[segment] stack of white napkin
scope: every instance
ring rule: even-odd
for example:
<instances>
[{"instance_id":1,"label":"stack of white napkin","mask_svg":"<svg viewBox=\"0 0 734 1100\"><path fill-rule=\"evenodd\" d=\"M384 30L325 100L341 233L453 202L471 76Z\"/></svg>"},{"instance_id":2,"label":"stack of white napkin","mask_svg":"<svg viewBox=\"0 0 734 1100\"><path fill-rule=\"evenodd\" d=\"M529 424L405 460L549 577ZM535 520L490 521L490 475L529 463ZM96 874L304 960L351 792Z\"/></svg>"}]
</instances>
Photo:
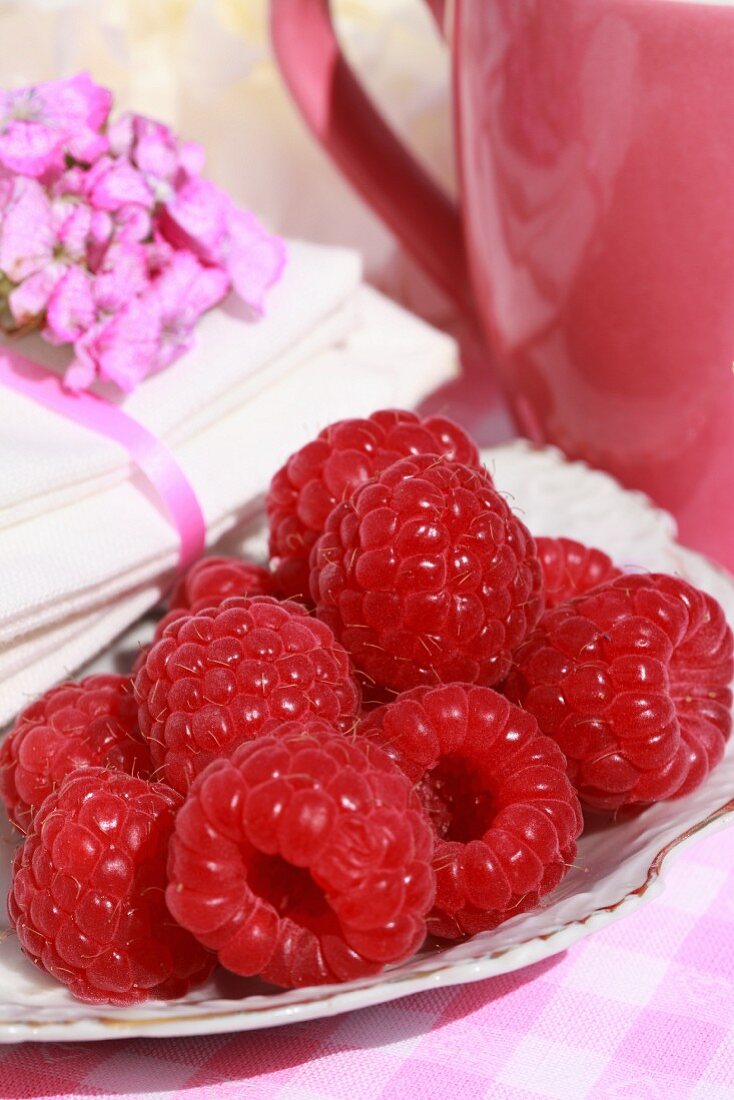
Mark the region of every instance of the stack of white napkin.
<instances>
[{"instance_id":1,"label":"stack of white napkin","mask_svg":"<svg viewBox=\"0 0 734 1100\"><path fill-rule=\"evenodd\" d=\"M123 406L174 450L202 505L209 547L254 516L273 473L290 454L330 421L391 406L412 406L457 372L454 342L361 284L360 263L354 252L291 242L285 276L269 295L267 316L254 322L228 306L212 312L198 325L195 348L166 371L145 381ZM172 580L178 556L178 536L122 448L8 390L0 390L0 726L49 685L71 674L158 601ZM53 365L59 354L39 341L26 341L17 349L28 357Z\"/></svg>"}]
</instances>

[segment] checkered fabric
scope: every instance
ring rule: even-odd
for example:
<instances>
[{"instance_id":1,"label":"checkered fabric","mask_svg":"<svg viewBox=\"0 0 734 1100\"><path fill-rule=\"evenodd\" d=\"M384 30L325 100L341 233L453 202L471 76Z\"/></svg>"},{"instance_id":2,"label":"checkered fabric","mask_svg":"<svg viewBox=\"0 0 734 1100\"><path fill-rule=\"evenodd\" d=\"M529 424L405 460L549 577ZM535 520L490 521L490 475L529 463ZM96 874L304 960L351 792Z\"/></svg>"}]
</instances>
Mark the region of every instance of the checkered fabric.
<instances>
[{"instance_id":1,"label":"checkered fabric","mask_svg":"<svg viewBox=\"0 0 734 1100\"><path fill-rule=\"evenodd\" d=\"M48 1098L124 1097L163 1100L427 1100L582 1100L734 1100L734 831L725 829L684 850L667 869L665 893L634 915L585 940L563 954L513 974L462 987L429 992L343 1016L261 1032L189 1039L30 1044L0 1048L0 1099L5 1100Z\"/></svg>"}]
</instances>

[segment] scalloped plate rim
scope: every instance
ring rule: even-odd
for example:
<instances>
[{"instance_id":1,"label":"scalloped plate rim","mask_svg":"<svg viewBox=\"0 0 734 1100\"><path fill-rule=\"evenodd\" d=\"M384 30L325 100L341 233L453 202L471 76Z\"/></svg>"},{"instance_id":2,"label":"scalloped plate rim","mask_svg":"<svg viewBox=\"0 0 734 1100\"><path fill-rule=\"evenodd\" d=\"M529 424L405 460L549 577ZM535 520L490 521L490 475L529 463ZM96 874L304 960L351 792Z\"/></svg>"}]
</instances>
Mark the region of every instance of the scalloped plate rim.
<instances>
[{"instance_id":1,"label":"scalloped plate rim","mask_svg":"<svg viewBox=\"0 0 734 1100\"><path fill-rule=\"evenodd\" d=\"M80 1041L140 1037L179 1037L255 1030L331 1016L392 1001L426 990L480 981L529 966L564 951L580 939L632 913L664 889L664 871L686 844L728 825L734 816L734 797L713 808L667 841L651 856L643 879L637 886L626 888L620 897L518 943L480 953L473 957L439 963L430 969L387 973L379 980L355 987L330 986L301 991L305 999L285 1002L275 994L270 1005L257 996L258 1005L248 1008L248 998L238 1008L235 1001L176 1002L168 1015L160 1002L137 1015L116 1015L78 1004L80 1014L72 1018L34 1019L31 1006L14 1005L23 1012L22 1019L0 1018L0 1043L52 1041ZM610 476L581 462L568 462L556 448L537 448L521 440L484 453L495 460L512 453L522 460L534 455L545 456L549 468L575 470L596 486L619 490L641 512L666 524L664 543L677 555L679 564L702 565L717 575L734 591L734 579L724 568L677 544L673 520L639 491L622 490ZM13 1011L12 1001L6 1001L7 1010Z\"/></svg>"},{"instance_id":2,"label":"scalloped plate rim","mask_svg":"<svg viewBox=\"0 0 734 1100\"><path fill-rule=\"evenodd\" d=\"M356 989L341 990L336 986L311 1000L293 1004L281 1004L249 1010L245 1008L193 1013L176 1017L156 1016L122 1017L92 1015L67 1021L7 1020L0 1022L0 1043L27 1041L84 1041L127 1037L180 1037L254 1030L331 1016L392 1001L433 988L444 988L486 980L511 971L523 969L566 950L581 938L628 916L664 889L664 867L690 842L724 827L734 814L733 798L663 846L653 859L644 882L629 891L616 902L593 910L582 918L567 922L545 935L536 936L520 944L470 960L450 963L429 972L396 975L376 984ZM74 1036L75 1029L83 1031L84 1035Z\"/></svg>"}]
</instances>

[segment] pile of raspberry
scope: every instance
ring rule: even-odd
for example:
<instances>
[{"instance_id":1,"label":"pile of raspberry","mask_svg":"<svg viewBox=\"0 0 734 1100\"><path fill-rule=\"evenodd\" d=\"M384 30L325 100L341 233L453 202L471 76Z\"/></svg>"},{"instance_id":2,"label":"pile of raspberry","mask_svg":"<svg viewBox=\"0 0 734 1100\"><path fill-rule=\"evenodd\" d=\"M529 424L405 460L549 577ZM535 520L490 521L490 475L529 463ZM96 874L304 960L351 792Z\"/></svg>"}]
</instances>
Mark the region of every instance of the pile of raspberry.
<instances>
[{"instance_id":1,"label":"pile of raspberry","mask_svg":"<svg viewBox=\"0 0 734 1100\"><path fill-rule=\"evenodd\" d=\"M678 576L622 572L602 551L566 538L533 537L481 464L478 450L460 427L445 419L389 409L329 426L275 472L267 498L270 563L205 556L177 581L151 643L140 650L129 675L99 675L54 687L22 712L0 747L0 793L20 841L7 906L25 956L85 1002L118 1005L182 996L220 967L285 988L363 979L437 945L489 930L542 902L573 865L586 815L629 813L694 790L720 761L731 730L734 647L731 630L717 601Z\"/></svg>"}]
</instances>

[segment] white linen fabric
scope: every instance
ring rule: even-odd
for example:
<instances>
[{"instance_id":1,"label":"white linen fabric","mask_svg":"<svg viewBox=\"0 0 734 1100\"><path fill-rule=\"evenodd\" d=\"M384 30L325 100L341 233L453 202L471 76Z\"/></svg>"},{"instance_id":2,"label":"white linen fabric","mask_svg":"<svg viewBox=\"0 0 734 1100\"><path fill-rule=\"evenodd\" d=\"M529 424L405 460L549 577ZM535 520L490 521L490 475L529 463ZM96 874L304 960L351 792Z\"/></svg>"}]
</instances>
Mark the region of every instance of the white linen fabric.
<instances>
[{"instance_id":1,"label":"white linen fabric","mask_svg":"<svg viewBox=\"0 0 734 1100\"><path fill-rule=\"evenodd\" d=\"M359 255L349 250L288 241L288 260L281 281L268 293L266 315L255 320L232 295L222 307L206 314L196 327L194 347L170 368L150 377L123 401L125 410L174 448L253 396L260 386L270 384L278 371L283 372L310 352L329 346L352 327L353 296L362 276ZM129 475L131 467L124 449L90 431L80 436L78 427L51 411L31 404L26 398L5 389L0 394L0 528L102 488ZM62 371L70 357L68 349L51 347L37 335L6 345L51 369ZM119 392L102 386L97 391L118 400Z\"/></svg>"},{"instance_id":2,"label":"white linen fabric","mask_svg":"<svg viewBox=\"0 0 734 1100\"><path fill-rule=\"evenodd\" d=\"M457 373L455 343L359 282L359 263L350 252L297 246L289 275L273 294L267 318L254 324L235 323L225 310L214 311L199 329L196 350L169 370L145 382L124 406L171 444L203 507L209 548L253 516L273 473L288 455L333 420L391 406L412 406ZM172 580L178 554L178 536L143 480L135 474L121 449L21 398L0 394L0 470L2 474L2 523L0 527L0 726L49 685L71 674L159 600ZM310 294L310 312L302 300Z\"/></svg>"}]
</instances>

